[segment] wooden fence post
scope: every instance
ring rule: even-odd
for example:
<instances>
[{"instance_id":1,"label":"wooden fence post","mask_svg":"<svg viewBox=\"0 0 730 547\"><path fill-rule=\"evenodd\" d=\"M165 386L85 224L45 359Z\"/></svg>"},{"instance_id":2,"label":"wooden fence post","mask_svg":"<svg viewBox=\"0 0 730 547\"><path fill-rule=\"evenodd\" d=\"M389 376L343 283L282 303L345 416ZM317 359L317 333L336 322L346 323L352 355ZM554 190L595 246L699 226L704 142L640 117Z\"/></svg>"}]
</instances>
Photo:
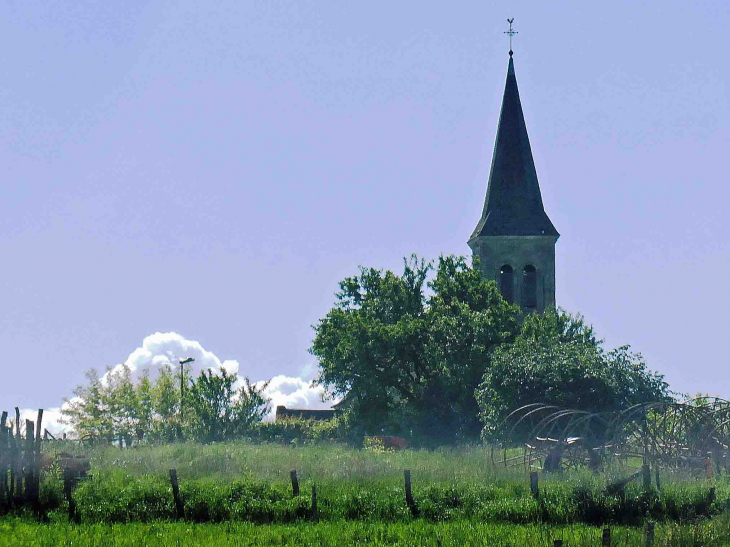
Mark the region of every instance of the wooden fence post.
<instances>
[{"instance_id":1,"label":"wooden fence post","mask_svg":"<svg viewBox=\"0 0 730 547\"><path fill-rule=\"evenodd\" d=\"M8 506L8 494L9 494L7 482L8 477L6 461L9 461L9 443L7 437L7 429L6 425L7 417L7 411L3 411L0 420L0 462L3 462L0 466L0 497Z\"/></svg>"},{"instance_id":2,"label":"wooden fence post","mask_svg":"<svg viewBox=\"0 0 730 547\"><path fill-rule=\"evenodd\" d=\"M538 480L539 482L538 473L534 471L530 473L530 488L532 495L535 499L539 499L539 487Z\"/></svg>"},{"instance_id":3,"label":"wooden fence post","mask_svg":"<svg viewBox=\"0 0 730 547\"><path fill-rule=\"evenodd\" d=\"M20 412L18 407L14 407L16 417L15 426L16 432L15 434L16 442L15 477L15 495L19 497L22 496L22 440L20 428Z\"/></svg>"},{"instance_id":4,"label":"wooden fence post","mask_svg":"<svg viewBox=\"0 0 730 547\"><path fill-rule=\"evenodd\" d=\"M64 495L68 502L68 516L69 522L78 523L79 521L76 505L72 494L74 486L76 482L75 471L70 468L63 468L63 485Z\"/></svg>"},{"instance_id":5,"label":"wooden fence post","mask_svg":"<svg viewBox=\"0 0 730 547\"><path fill-rule=\"evenodd\" d=\"M292 489L293 497L298 497L300 493L299 484L296 470L291 470L290 472L290 476L292 485Z\"/></svg>"},{"instance_id":6,"label":"wooden fence post","mask_svg":"<svg viewBox=\"0 0 730 547\"><path fill-rule=\"evenodd\" d=\"M647 522L646 535L646 547L653 547L654 539L654 535L655 523L653 522Z\"/></svg>"},{"instance_id":7,"label":"wooden fence post","mask_svg":"<svg viewBox=\"0 0 730 547\"><path fill-rule=\"evenodd\" d=\"M406 500L407 505L409 508L413 517L418 517L419 513L420 513L414 500L412 495L411 480L410 470L404 470L404 480Z\"/></svg>"},{"instance_id":8,"label":"wooden fence post","mask_svg":"<svg viewBox=\"0 0 730 547\"><path fill-rule=\"evenodd\" d=\"M8 501L9 505L12 505L15 494L15 490L17 466L17 444L12 427L9 427L7 431L9 445L10 467L10 482L8 490Z\"/></svg>"},{"instance_id":9,"label":"wooden fence post","mask_svg":"<svg viewBox=\"0 0 730 547\"><path fill-rule=\"evenodd\" d=\"M35 433L33 421L26 419L26 438L24 458L23 462L26 468L25 483L25 496L26 502L31 502L35 501L34 487L35 483L33 464L34 458L34 447L35 443L34 434Z\"/></svg>"},{"instance_id":10,"label":"wooden fence post","mask_svg":"<svg viewBox=\"0 0 730 547\"><path fill-rule=\"evenodd\" d=\"M37 414L36 429L35 428L36 436L35 448L34 467L34 477L35 479L34 490L36 497L36 503L39 503L40 485L41 450L41 437L42 427L43 409L39 409Z\"/></svg>"},{"instance_id":11,"label":"wooden fence post","mask_svg":"<svg viewBox=\"0 0 730 547\"><path fill-rule=\"evenodd\" d=\"M311 514L312 518L316 520L318 515L316 485L312 485L311 509Z\"/></svg>"},{"instance_id":12,"label":"wooden fence post","mask_svg":"<svg viewBox=\"0 0 730 547\"><path fill-rule=\"evenodd\" d=\"M610 528L605 528L603 529L602 538L602 547L611 547L611 532Z\"/></svg>"},{"instance_id":13,"label":"wooden fence post","mask_svg":"<svg viewBox=\"0 0 730 547\"><path fill-rule=\"evenodd\" d=\"M659 470L658 467L655 471L655 477L656 487L659 492L661 490L661 486Z\"/></svg>"},{"instance_id":14,"label":"wooden fence post","mask_svg":"<svg viewBox=\"0 0 730 547\"><path fill-rule=\"evenodd\" d=\"M709 491L708 500L709 503L711 504L715 502L716 498L716 491L715 487L711 487Z\"/></svg>"},{"instance_id":15,"label":"wooden fence post","mask_svg":"<svg viewBox=\"0 0 730 547\"><path fill-rule=\"evenodd\" d=\"M174 501L175 502L177 519L184 519L185 516L184 511L184 505L179 492L178 478L177 477L176 469L169 469L170 480L172 485Z\"/></svg>"}]
</instances>

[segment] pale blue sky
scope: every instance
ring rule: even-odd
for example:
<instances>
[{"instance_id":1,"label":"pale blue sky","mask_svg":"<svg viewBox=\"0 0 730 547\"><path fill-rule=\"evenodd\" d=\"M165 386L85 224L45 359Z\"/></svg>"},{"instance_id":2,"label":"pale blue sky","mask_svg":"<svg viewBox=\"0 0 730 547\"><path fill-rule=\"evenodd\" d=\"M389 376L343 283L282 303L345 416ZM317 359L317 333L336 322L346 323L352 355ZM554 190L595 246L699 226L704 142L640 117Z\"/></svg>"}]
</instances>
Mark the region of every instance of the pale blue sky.
<instances>
[{"instance_id":1,"label":"pale blue sky","mask_svg":"<svg viewBox=\"0 0 730 547\"><path fill-rule=\"evenodd\" d=\"M561 235L557 245L557 301L568 310L583 313L610 346L629 343L679 391L704 391L730 398L726 342L730 261L728 163L730 152L730 4L726 2L484 2L280 1L36 2L13 0L0 3L0 341L2 352L1 407L51 407L71 393L86 369L122 363L150 333L176 331L224 359L238 360L241 373L258 380L280 374L295 376L315 361L308 353L314 324L332 306L338 281L364 265L400 270L403 255L468 254L467 240L481 213L507 65L506 17L515 17L515 68L546 210Z\"/></svg>"}]
</instances>

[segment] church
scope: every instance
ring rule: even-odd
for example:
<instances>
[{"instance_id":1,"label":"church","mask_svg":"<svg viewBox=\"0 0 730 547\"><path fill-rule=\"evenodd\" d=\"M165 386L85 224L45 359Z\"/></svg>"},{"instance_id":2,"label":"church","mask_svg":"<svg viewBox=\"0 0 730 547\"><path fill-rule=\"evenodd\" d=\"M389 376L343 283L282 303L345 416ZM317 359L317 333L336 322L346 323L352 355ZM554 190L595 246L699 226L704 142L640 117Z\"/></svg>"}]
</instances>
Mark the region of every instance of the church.
<instances>
[{"instance_id":1,"label":"church","mask_svg":"<svg viewBox=\"0 0 730 547\"><path fill-rule=\"evenodd\" d=\"M559 234L545 212L520 100L514 68L513 52L510 48L507 75L483 212L467 243L486 277L495 280L502 295L507 302L519 304L524 313L536 312L541 313L547 308L555 306L555 247ZM332 419L337 409L346 407L347 397L331 410L290 409L283 406L276 407L276 420L292 417L320 420Z\"/></svg>"},{"instance_id":2,"label":"church","mask_svg":"<svg viewBox=\"0 0 730 547\"><path fill-rule=\"evenodd\" d=\"M519 304L525 314L534 311L541 313L547 308L555 306L555 246L559 235L544 209L517 85L512 51L510 48L507 75L485 200L482 215L468 241L474 257L478 257L481 269L487 278L495 280L503 297L510 303Z\"/></svg>"}]
</instances>

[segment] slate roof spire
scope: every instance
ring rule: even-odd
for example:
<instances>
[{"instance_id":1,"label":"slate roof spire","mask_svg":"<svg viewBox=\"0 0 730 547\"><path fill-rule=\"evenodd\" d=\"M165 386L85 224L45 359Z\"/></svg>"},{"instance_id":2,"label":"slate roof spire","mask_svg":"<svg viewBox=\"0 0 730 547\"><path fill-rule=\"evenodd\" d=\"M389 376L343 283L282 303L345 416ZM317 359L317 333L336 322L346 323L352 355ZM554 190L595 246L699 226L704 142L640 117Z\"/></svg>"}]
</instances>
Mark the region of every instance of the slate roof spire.
<instances>
[{"instance_id":1,"label":"slate roof spire","mask_svg":"<svg viewBox=\"0 0 730 547\"><path fill-rule=\"evenodd\" d=\"M485 201L482 216L469 240L481 236L552 236L558 238L559 234L545 213L519 95L515 73L512 50L510 50L509 64Z\"/></svg>"}]
</instances>

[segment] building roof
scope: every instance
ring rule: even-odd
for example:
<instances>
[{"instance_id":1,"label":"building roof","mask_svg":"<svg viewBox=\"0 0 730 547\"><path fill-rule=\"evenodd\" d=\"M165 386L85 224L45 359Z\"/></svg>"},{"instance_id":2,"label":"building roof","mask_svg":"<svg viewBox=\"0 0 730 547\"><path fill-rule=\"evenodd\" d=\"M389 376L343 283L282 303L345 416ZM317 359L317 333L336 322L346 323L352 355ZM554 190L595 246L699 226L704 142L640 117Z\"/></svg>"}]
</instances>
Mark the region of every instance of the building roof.
<instances>
[{"instance_id":1,"label":"building roof","mask_svg":"<svg viewBox=\"0 0 730 547\"><path fill-rule=\"evenodd\" d=\"M542 199L519 95L512 56L510 51L509 64L485 202L482 215L469 240L481 236L538 236L542 235L559 237L559 234L545 212Z\"/></svg>"},{"instance_id":2,"label":"building roof","mask_svg":"<svg viewBox=\"0 0 730 547\"><path fill-rule=\"evenodd\" d=\"M276 407L275 420L279 420L287 418L296 418L316 420L328 420L334 418L336 410L332 409L290 409L284 406L280 405Z\"/></svg>"}]
</instances>

